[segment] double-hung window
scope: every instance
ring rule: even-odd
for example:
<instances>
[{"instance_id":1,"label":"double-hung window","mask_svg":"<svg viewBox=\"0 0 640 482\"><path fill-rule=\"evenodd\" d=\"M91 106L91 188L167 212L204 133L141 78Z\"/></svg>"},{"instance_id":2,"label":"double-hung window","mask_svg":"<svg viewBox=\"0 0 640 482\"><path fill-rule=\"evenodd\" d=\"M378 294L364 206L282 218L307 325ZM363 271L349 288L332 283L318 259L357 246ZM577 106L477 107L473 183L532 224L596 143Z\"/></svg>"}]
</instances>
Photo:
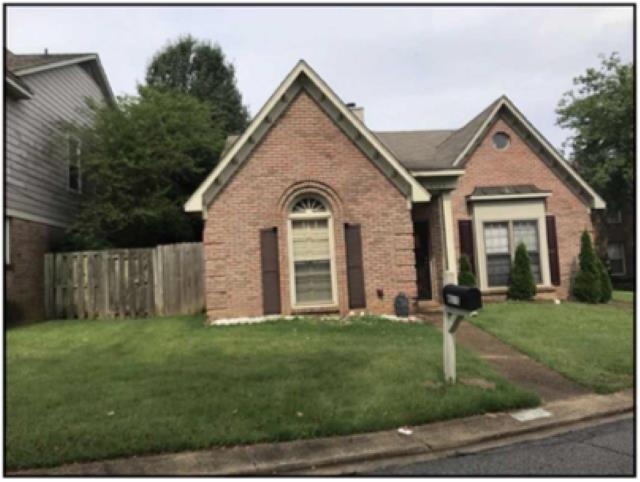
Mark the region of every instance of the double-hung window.
<instances>
[{"instance_id":1,"label":"double-hung window","mask_svg":"<svg viewBox=\"0 0 640 482\"><path fill-rule=\"evenodd\" d=\"M323 200L315 197L305 197L294 203L289 213L291 247L292 289L293 304L298 307L311 306L323 306L335 304L335 284L332 254L333 250L332 229L332 220L331 213Z\"/></svg>"},{"instance_id":2,"label":"double-hung window","mask_svg":"<svg viewBox=\"0 0 640 482\"><path fill-rule=\"evenodd\" d=\"M607 244L607 252L609 263L609 268L612 275L617 276L621 276L625 274L624 244L617 242L612 242Z\"/></svg>"},{"instance_id":3,"label":"double-hung window","mask_svg":"<svg viewBox=\"0 0 640 482\"><path fill-rule=\"evenodd\" d=\"M487 271L487 282L489 287L503 287L508 285L510 270L517 246L521 243L525 244L530 261L532 273L536 284L542 283L542 276L540 262L538 220L512 220L514 221L484 222L484 241Z\"/></svg>"}]
</instances>

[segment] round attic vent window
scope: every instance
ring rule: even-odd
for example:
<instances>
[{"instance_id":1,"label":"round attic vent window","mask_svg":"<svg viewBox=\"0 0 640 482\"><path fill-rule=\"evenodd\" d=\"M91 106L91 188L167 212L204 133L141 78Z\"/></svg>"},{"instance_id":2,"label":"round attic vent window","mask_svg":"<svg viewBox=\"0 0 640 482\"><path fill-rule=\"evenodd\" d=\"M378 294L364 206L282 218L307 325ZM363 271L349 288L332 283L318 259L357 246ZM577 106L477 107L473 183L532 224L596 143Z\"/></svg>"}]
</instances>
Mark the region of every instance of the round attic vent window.
<instances>
[{"instance_id":1,"label":"round attic vent window","mask_svg":"<svg viewBox=\"0 0 640 482\"><path fill-rule=\"evenodd\" d=\"M503 132L497 132L493 137L493 144L495 148L499 150L503 150L507 148L508 147L510 143L510 139L509 135Z\"/></svg>"}]
</instances>

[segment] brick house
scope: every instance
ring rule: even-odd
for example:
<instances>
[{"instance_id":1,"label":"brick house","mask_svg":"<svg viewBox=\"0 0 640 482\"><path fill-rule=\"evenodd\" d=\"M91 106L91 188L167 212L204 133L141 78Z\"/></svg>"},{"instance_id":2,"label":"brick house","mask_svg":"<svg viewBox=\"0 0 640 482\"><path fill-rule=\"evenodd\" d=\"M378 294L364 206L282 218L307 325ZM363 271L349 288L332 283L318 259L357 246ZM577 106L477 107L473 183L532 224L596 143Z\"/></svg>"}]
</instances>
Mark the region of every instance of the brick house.
<instances>
[{"instance_id":1,"label":"brick house","mask_svg":"<svg viewBox=\"0 0 640 482\"><path fill-rule=\"evenodd\" d=\"M82 147L77 139L62 134L58 125L59 121L90 122L90 118L83 110L86 98L113 103L114 98L97 54L90 53L18 55L6 50L5 55L5 127L5 290L5 315L8 322L39 320L44 319L44 253L52 250L74 218L82 192Z\"/></svg>"},{"instance_id":2,"label":"brick house","mask_svg":"<svg viewBox=\"0 0 640 482\"><path fill-rule=\"evenodd\" d=\"M603 201L533 127L506 97L499 98L459 130L373 132L364 124L363 109L345 104L304 61L299 61L241 135L229 138L219 163L185 204L186 212L200 212L206 221L203 236L206 270L206 304L209 319L265 315L361 311L392 314L395 295L404 291L414 302L414 309L439 302L444 271L457 272L459 256L464 252L471 260L484 296L504 297L509 267L517 242L526 242L541 296L566 298L579 247L579 237L583 229L593 232L592 211L605 208Z\"/></svg>"}]
</instances>

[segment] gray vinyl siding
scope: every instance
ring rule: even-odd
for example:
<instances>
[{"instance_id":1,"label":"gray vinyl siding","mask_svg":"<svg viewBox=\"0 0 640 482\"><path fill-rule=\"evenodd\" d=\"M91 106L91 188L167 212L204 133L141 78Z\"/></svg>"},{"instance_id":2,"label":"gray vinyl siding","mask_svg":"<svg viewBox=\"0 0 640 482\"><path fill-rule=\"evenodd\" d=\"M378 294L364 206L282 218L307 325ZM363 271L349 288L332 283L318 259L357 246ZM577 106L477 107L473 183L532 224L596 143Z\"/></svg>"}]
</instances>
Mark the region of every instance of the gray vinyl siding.
<instances>
[{"instance_id":1,"label":"gray vinyl siding","mask_svg":"<svg viewBox=\"0 0 640 482\"><path fill-rule=\"evenodd\" d=\"M104 99L103 95L98 85L86 70L77 64L20 77L34 93L32 99L18 100L6 98L6 208L29 216L41 218L57 225L71 223L76 212L80 194L68 189L67 145L59 142L64 138L58 127L59 121L90 122L85 110L85 98Z\"/></svg>"}]
</instances>

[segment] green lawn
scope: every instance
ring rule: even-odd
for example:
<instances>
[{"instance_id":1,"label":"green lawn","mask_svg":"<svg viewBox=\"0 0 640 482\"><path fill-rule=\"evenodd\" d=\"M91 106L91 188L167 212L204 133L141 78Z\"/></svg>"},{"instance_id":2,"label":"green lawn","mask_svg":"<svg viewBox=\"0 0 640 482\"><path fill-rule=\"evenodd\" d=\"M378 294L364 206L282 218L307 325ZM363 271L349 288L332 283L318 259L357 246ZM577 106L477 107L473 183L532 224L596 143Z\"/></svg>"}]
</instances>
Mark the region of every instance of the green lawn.
<instances>
[{"instance_id":1,"label":"green lawn","mask_svg":"<svg viewBox=\"0 0 640 482\"><path fill-rule=\"evenodd\" d=\"M632 291L628 291L614 290L613 293L613 300L616 301L628 302L633 303L634 301L634 292Z\"/></svg>"},{"instance_id":2,"label":"green lawn","mask_svg":"<svg viewBox=\"0 0 640 482\"><path fill-rule=\"evenodd\" d=\"M473 323L555 370L599 393L607 393L633 386L633 314L631 309L617 305L593 305L567 302L560 305L545 303L506 302L486 305L477 317L472 319Z\"/></svg>"},{"instance_id":3,"label":"green lawn","mask_svg":"<svg viewBox=\"0 0 640 482\"><path fill-rule=\"evenodd\" d=\"M205 327L201 316L119 321L55 321L7 331L6 463L8 468L32 467L137 454L203 448L217 444L232 444L293 439L378 430L540 403L537 396L514 387L477 358L459 348L458 377L482 377L497 383L495 391L460 385L450 386L437 385L442 379L442 334L433 327L366 318L347 323L301 319L243 326Z\"/></svg>"}]
</instances>

